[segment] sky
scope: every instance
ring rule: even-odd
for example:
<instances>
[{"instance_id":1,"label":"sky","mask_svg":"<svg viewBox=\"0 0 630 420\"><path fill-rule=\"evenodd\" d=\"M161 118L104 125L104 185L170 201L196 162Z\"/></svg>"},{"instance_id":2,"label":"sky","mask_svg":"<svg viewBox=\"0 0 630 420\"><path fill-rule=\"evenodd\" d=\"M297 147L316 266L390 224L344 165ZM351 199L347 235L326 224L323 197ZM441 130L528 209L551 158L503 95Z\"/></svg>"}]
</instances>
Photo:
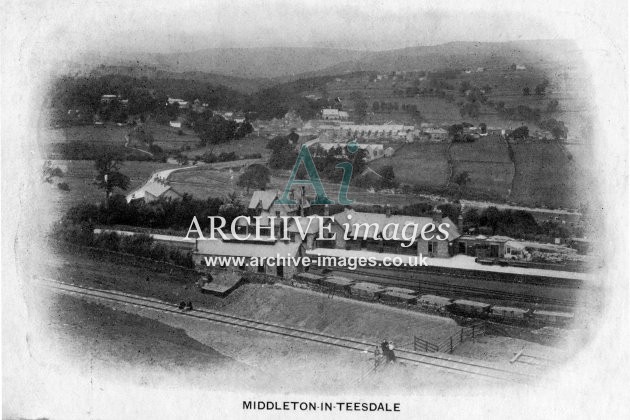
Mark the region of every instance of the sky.
<instances>
[{"instance_id":1,"label":"sky","mask_svg":"<svg viewBox=\"0 0 630 420\"><path fill-rule=\"evenodd\" d=\"M36 20L33 36L39 35L51 47L56 43L62 51L82 50L156 52L192 51L197 49L227 47L324 47L363 50L383 50L423 45L433 45L453 41L503 41L525 39L575 38L580 36L580 22L588 18L588 8L598 6L585 4L580 15L573 11L580 0L572 2L531 0L527 2L484 0L469 2L443 0L438 2L416 1L345 1L311 0L295 1L271 0L256 1L194 0L137 2L95 0L90 2L69 1L63 8L56 2L29 1L21 4L25 18Z\"/></svg>"}]
</instances>

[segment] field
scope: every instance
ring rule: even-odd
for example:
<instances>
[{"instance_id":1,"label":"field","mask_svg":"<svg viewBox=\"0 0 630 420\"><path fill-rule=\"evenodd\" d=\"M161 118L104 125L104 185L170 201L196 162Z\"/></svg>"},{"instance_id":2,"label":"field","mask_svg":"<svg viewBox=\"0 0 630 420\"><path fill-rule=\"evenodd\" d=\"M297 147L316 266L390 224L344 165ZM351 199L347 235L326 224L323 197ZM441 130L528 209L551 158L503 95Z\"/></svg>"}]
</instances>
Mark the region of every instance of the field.
<instances>
[{"instance_id":1,"label":"field","mask_svg":"<svg viewBox=\"0 0 630 420\"><path fill-rule=\"evenodd\" d=\"M96 127L91 125L81 126L74 126L62 128L48 128L42 131L40 138L41 144L69 143L78 142L85 143L106 144L115 145L120 147L124 147L125 141L125 135L130 132L131 126L120 127L112 123L107 123L101 127ZM193 131L187 129L183 129L183 135L178 135L178 129L167 126L160 125L154 122L148 122L147 127L154 138L154 144L166 151L179 150L185 147L196 148L199 143L199 139Z\"/></svg>"},{"instance_id":2,"label":"field","mask_svg":"<svg viewBox=\"0 0 630 420\"><path fill-rule=\"evenodd\" d=\"M508 148L505 142L497 136L486 136L478 139L471 143L452 143L450 150L450 155L453 160L453 181L460 173L467 172L469 176L469 181L466 185L465 189L484 193L492 196L505 198L509 194L514 174L514 166L510 159Z\"/></svg>"},{"instance_id":3,"label":"field","mask_svg":"<svg viewBox=\"0 0 630 420\"><path fill-rule=\"evenodd\" d=\"M216 155L233 152L240 156L250 155L256 153L260 153L263 158L267 159L271 153L270 149L265 148L268 142L268 139L264 137L260 137L250 134L250 135L242 139L233 140L227 143L212 145L194 149L183 153L190 158L202 155L206 153L211 152Z\"/></svg>"},{"instance_id":4,"label":"field","mask_svg":"<svg viewBox=\"0 0 630 420\"><path fill-rule=\"evenodd\" d=\"M370 167L378 173L384 166L391 165L394 169L394 171L398 180L404 183L419 185L442 186L447 185L449 176L448 153L448 144L444 143L414 143L407 144L398 149L392 157L378 159L371 163Z\"/></svg>"},{"instance_id":5,"label":"field","mask_svg":"<svg viewBox=\"0 0 630 420\"><path fill-rule=\"evenodd\" d=\"M105 195L103 190L100 189L92 183L96 175L96 171L94 167L94 161L89 160L74 160L70 161L56 160L52 161L53 165L62 169L64 173L64 177L60 178L55 178L55 183L64 182L69 185L71 191L61 191L54 185L50 185L50 194L49 198L56 204L55 206L61 213L71 206L79 203L83 201L94 202L99 202L103 200ZM126 191L131 191L144 183L152 173L159 170L173 168L178 166L170 164L158 162L140 161L126 161L121 166L120 171L130 177L130 188Z\"/></svg>"},{"instance_id":6,"label":"field","mask_svg":"<svg viewBox=\"0 0 630 420\"><path fill-rule=\"evenodd\" d=\"M580 170L580 164L568 158L566 150L556 143L551 142L543 147L538 143L531 143L513 144L515 159L515 172L514 185L511 197L512 201L528 205L539 206L543 204L553 207L576 208L580 202L581 186L588 189L588 182L583 178L584 172Z\"/></svg>"}]
</instances>

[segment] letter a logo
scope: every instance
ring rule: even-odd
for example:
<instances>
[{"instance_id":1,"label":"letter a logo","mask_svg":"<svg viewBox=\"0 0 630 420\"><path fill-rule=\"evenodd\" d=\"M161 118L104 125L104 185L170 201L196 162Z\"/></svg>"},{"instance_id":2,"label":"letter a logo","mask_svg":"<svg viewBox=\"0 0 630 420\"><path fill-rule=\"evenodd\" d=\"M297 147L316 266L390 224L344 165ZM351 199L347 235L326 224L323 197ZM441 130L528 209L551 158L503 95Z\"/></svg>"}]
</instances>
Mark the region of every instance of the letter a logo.
<instances>
[{"instance_id":1,"label":"letter a logo","mask_svg":"<svg viewBox=\"0 0 630 420\"><path fill-rule=\"evenodd\" d=\"M335 204L335 202L329 199L327 196L316 168L309 150L304 144L302 146L286 187L281 197L275 203L291 205L298 204L293 200L289 199L289 194L293 185L310 185L314 188L316 195L316 199L310 204ZM308 180L298 180L296 179L299 167L303 161L309 178Z\"/></svg>"}]
</instances>

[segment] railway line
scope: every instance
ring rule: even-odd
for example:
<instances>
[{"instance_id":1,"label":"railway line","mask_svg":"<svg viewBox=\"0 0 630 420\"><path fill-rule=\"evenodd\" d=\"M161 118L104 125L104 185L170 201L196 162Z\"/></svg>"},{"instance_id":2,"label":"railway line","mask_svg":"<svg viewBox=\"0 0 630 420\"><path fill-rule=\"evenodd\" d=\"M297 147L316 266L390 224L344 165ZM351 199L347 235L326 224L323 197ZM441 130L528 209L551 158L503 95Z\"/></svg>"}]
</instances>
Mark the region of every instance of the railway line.
<instances>
[{"instance_id":1,"label":"railway line","mask_svg":"<svg viewBox=\"0 0 630 420\"><path fill-rule=\"evenodd\" d=\"M223 325L227 325L304 341L366 353L373 353L377 343L371 343L351 338L334 336L304 329L286 326L275 323L259 321L206 309L196 309L189 311L181 311L175 305L152 298L138 296L116 291L99 289L73 284L64 283L53 279L40 278L36 281L44 287L54 291L82 297L97 301L127 305L195 319ZM493 380L512 382L527 382L537 378L533 374L501 368L482 362L445 354L419 352L406 349L396 349L397 359L405 363L432 367Z\"/></svg>"},{"instance_id":2,"label":"railway line","mask_svg":"<svg viewBox=\"0 0 630 420\"><path fill-rule=\"evenodd\" d=\"M421 293L430 293L456 295L461 298L465 297L488 298L500 300L529 303L544 304L566 307L576 307L577 301L573 299L563 299L557 298L536 296L520 293L492 290L485 288L451 284L425 279L418 277L411 278L400 275L366 271L362 270L352 270L344 268L335 267L333 271L341 272L345 274L362 276L369 281L385 285L402 287L417 290Z\"/></svg>"}]
</instances>

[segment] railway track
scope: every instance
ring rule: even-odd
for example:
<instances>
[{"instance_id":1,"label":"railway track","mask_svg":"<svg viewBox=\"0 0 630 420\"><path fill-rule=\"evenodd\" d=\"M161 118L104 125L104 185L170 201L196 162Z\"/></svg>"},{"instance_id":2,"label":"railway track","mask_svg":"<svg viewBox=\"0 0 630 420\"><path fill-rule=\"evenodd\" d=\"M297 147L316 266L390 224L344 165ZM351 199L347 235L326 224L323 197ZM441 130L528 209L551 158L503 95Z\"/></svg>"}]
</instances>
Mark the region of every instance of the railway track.
<instances>
[{"instance_id":1,"label":"railway track","mask_svg":"<svg viewBox=\"0 0 630 420\"><path fill-rule=\"evenodd\" d=\"M418 278L410 278L392 274L377 273L360 270L351 270L343 268L335 267L334 271L363 276L376 283L414 289L422 293L428 292L435 293L446 293L465 297L488 298L520 302L546 304L567 307L575 307L577 303L576 300L534 296L525 294L493 290L489 290L484 288L449 284Z\"/></svg>"},{"instance_id":2,"label":"railway track","mask_svg":"<svg viewBox=\"0 0 630 420\"><path fill-rule=\"evenodd\" d=\"M49 289L98 301L127 305L187 317L219 324L232 326L294 339L366 353L373 353L376 343L371 343L351 338L334 336L304 329L286 326L275 323L260 321L205 309L196 309L189 311L181 311L175 305L152 298L137 296L118 291L98 289L74 284L70 284L51 279L40 278L36 280L43 286ZM516 382L526 382L535 379L536 375L512 370L504 369L481 362L445 354L416 352L408 349L396 349L397 359L409 364L433 367L463 374L501 381Z\"/></svg>"}]
</instances>

